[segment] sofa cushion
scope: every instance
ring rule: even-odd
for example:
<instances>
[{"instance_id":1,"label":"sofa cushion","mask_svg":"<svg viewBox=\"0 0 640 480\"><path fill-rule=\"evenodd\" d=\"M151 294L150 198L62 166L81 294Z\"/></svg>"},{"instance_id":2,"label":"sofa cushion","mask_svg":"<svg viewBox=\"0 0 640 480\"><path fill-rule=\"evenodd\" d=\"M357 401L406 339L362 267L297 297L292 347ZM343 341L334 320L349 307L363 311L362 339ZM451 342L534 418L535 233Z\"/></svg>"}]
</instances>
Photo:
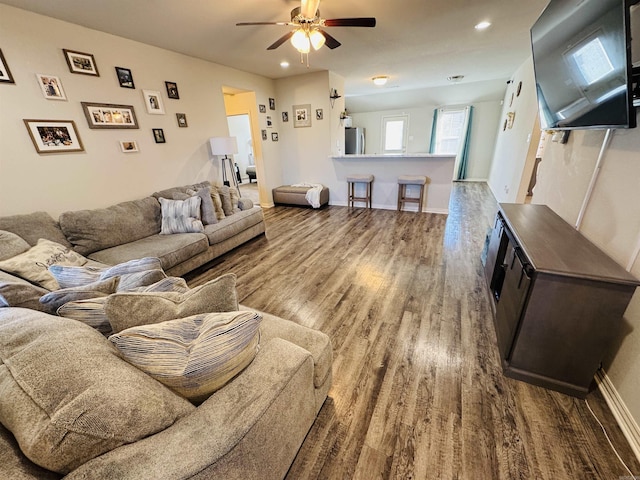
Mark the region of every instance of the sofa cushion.
<instances>
[{"instance_id":1,"label":"sofa cushion","mask_svg":"<svg viewBox=\"0 0 640 480\"><path fill-rule=\"evenodd\" d=\"M233 311L238 310L238 303L236 289L236 276L232 274L226 274L183 293L173 292L122 292L111 295L105 303L105 311L115 333L136 326L147 325L204 313Z\"/></svg>"},{"instance_id":2,"label":"sofa cushion","mask_svg":"<svg viewBox=\"0 0 640 480\"><path fill-rule=\"evenodd\" d=\"M215 225L209 225L205 227L205 231L209 244L213 245L224 241L251 227L264 221L263 213L261 207L255 207L249 210L245 210L227 217Z\"/></svg>"},{"instance_id":3,"label":"sofa cushion","mask_svg":"<svg viewBox=\"0 0 640 480\"><path fill-rule=\"evenodd\" d=\"M239 203L240 196L238 191L237 189L233 187L229 187L229 192L233 214L240 212Z\"/></svg>"},{"instance_id":4,"label":"sofa cushion","mask_svg":"<svg viewBox=\"0 0 640 480\"><path fill-rule=\"evenodd\" d=\"M231 201L230 188L229 186L224 185L222 186L215 186L215 187L219 194L222 204L222 206L225 216L233 215L233 206Z\"/></svg>"},{"instance_id":5,"label":"sofa cushion","mask_svg":"<svg viewBox=\"0 0 640 480\"><path fill-rule=\"evenodd\" d=\"M193 196L183 200L171 200L163 198L159 199L162 215L161 234L164 235L182 233L193 233L202 232L204 229L200 216L200 210L201 198L197 196Z\"/></svg>"},{"instance_id":6,"label":"sofa cushion","mask_svg":"<svg viewBox=\"0 0 640 480\"><path fill-rule=\"evenodd\" d=\"M46 212L34 212L34 213L0 217L0 230L8 231L16 234L25 240L30 246L35 246L40 238L44 238L68 247L72 246L65 236L58 223Z\"/></svg>"},{"instance_id":7,"label":"sofa cushion","mask_svg":"<svg viewBox=\"0 0 640 480\"><path fill-rule=\"evenodd\" d=\"M226 216L223 209L222 202L220 195L215 187L211 187L211 195L214 206L214 210L218 221L223 220Z\"/></svg>"},{"instance_id":8,"label":"sofa cushion","mask_svg":"<svg viewBox=\"0 0 640 480\"><path fill-rule=\"evenodd\" d=\"M22 307L37 310L45 311L45 306L39 303L39 298L50 291L37 286L19 277L0 271L0 307Z\"/></svg>"},{"instance_id":9,"label":"sofa cushion","mask_svg":"<svg viewBox=\"0 0 640 480\"><path fill-rule=\"evenodd\" d=\"M104 335L108 336L113 333L111 325L105 311L105 303L108 297L104 296L82 300L68 302L59 307L56 313L60 316L80 321L94 328ZM155 283L150 285L135 288L137 292L178 292L182 293L189 290L185 280L180 277L167 277Z\"/></svg>"},{"instance_id":10,"label":"sofa cushion","mask_svg":"<svg viewBox=\"0 0 640 480\"><path fill-rule=\"evenodd\" d=\"M195 409L192 405L120 358L115 348L97 331L79 322L25 309L0 309L0 422L13 433L25 455L35 463L52 471L67 473L91 459L124 444L134 442L166 428Z\"/></svg>"},{"instance_id":11,"label":"sofa cushion","mask_svg":"<svg viewBox=\"0 0 640 480\"><path fill-rule=\"evenodd\" d=\"M154 197L147 197L139 200L125 202L102 209L85 210L65 212L60 215L60 227L77 252L85 255L119 245L125 244L159 233L161 225L160 205Z\"/></svg>"},{"instance_id":12,"label":"sofa cushion","mask_svg":"<svg viewBox=\"0 0 640 480\"><path fill-rule=\"evenodd\" d=\"M57 281L61 288L77 287L101 280L105 280L113 277L153 270L161 270L162 266L159 258L155 257L147 257L124 262L111 267L81 266L75 266L53 265L49 267L49 271Z\"/></svg>"},{"instance_id":13,"label":"sofa cushion","mask_svg":"<svg viewBox=\"0 0 640 480\"><path fill-rule=\"evenodd\" d=\"M253 208L254 204L252 200L248 198L239 198L238 201L238 206L240 210L248 210Z\"/></svg>"},{"instance_id":14,"label":"sofa cushion","mask_svg":"<svg viewBox=\"0 0 640 480\"><path fill-rule=\"evenodd\" d=\"M207 313L145 326L133 327L111 336L109 340L115 344L126 360L179 394L193 402L202 402L248 366L254 358L259 348L259 327L261 316L253 312Z\"/></svg>"},{"instance_id":15,"label":"sofa cushion","mask_svg":"<svg viewBox=\"0 0 640 480\"><path fill-rule=\"evenodd\" d=\"M145 257L156 257L160 259L162 269L166 271L174 266L190 259L196 255L206 251L208 247L207 237L201 233L190 233L186 234L162 235L158 234L129 243L112 247L101 251L92 253L89 258L105 264L114 265Z\"/></svg>"},{"instance_id":16,"label":"sofa cushion","mask_svg":"<svg viewBox=\"0 0 640 480\"><path fill-rule=\"evenodd\" d=\"M49 265L58 264L81 266L87 263L87 259L81 255L73 251L69 247L44 239L39 239L36 245L32 247L24 253L8 259L0 261L0 269L18 276L31 282L50 290L55 290L59 288L58 284L54 277L49 273L48 269Z\"/></svg>"},{"instance_id":17,"label":"sofa cushion","mask_svg":"<svg viewBox=\"0 0 640 480\"><path fill-rule=\"evenodd\" d=\"M10 258L25 252L31 247L23 238L14 233L6 231L0 230L0 261Z\"/></svg>"},{"instance_id":18,"label":"sofa cushion","mask_svg":"<svg viewBox=\"0 0 640 480\"><path fill-rule=\"evenodd\" d=\"M201 217L204 225L213 224L217 223L218 221L215 211L215 207L211 195L211 187L206 186L195 190L188 189L186 195L196 195L201 198ZM186 194L177 194L173 196L175 200L177 195L184 195Z\"/></svg>"}]
</instances>

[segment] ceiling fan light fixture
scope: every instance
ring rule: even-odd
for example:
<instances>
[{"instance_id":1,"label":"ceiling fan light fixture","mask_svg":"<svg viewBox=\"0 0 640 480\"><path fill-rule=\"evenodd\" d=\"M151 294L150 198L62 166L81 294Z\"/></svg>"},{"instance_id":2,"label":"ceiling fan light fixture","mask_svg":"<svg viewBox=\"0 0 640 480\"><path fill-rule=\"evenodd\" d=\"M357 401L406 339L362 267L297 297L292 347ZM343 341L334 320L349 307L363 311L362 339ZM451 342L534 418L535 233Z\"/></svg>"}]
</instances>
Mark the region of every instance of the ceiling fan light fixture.
<instances>
[{"instance_id":1,"label":"ceiling fan light fixture","mask_svg":"<svg viewBox=\"0 0 640 480\"><path fill-rule=\"evenodd\" d=\"M305 54L309 53L311 47L311 43L309 38L306 32L302 29L297 29L291 38L291 43L301 54Z\"/></svg>"},{"instance_id":2,"label":"ceiling fan light fixture","mask_svg":"<svg viewBox=\"0 0 640 480\"><path fill-rule=\"evenodd\" d=\"M382 86L386 84L388 80L388 76L376 76L372 78L373 83L378 86Z\"/></svg>"},{"instance_id":3,"label":"ceiling fan light fixture","mask_svg":"<svg viewBox=\"0 0 640 480\"><path fill-rule=\"evenodd\" d=\"M314 49L314 50L318 50L324 46L326 39L324 35L319 30L315 29L310 33L309 38L310 42Z\"/></svg>"}]
</instances>

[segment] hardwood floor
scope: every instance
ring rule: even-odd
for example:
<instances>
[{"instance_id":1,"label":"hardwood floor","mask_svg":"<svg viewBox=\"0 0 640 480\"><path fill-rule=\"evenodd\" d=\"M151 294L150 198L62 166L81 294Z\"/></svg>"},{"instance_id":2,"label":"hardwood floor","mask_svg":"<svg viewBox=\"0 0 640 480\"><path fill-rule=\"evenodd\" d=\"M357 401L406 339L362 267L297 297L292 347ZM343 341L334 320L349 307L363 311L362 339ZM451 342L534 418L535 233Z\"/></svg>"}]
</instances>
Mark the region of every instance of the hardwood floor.
<instances>
[{"instance_id":1,"label":"hardwood floor","mask_svg":"<svg viewBox=\"0 0 640 480\"><path fill-rule=\"evenodd\" d=\"M492 320L480 262L485 235L497 208L486 184L455 184L449 216L329 206L321 210L281 207L265 210L267 235L236 249L187 279L192 287L229 271L237 274L240 303L327 332L334 347L333 385L328 398L288 474L287 479L616 479L630 475L617 459L584 401L504 377L501 371ZM596 389L587 399L632 472L640 476L640 467L600 394Z\"/></svg>"}]
</instances>

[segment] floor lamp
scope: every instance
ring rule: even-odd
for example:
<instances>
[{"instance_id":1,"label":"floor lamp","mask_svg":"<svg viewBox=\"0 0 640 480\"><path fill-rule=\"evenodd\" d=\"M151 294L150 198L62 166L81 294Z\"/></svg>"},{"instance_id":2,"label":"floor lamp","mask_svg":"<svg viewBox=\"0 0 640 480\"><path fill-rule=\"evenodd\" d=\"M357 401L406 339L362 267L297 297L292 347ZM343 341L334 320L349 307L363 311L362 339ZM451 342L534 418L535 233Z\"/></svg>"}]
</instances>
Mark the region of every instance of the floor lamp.
<instances>
[{"instance_id":1,"label":"floor lamp","mask_svg":"<svg viewBox=\"0 0 640 480\"><path fill-rule=\"evenodd\" d=\"M227 176L227 169L226 165L228 164L230 174L239 196L241 196L241 193L238 184L237 178L234 171L232 160L228 155L238 154L238 150L236 137L212 137L210 140L211 151L212 155L224 156L222 159L222 168L223 184L230 187L230 183Z\"/></svg>"}]
</instances>

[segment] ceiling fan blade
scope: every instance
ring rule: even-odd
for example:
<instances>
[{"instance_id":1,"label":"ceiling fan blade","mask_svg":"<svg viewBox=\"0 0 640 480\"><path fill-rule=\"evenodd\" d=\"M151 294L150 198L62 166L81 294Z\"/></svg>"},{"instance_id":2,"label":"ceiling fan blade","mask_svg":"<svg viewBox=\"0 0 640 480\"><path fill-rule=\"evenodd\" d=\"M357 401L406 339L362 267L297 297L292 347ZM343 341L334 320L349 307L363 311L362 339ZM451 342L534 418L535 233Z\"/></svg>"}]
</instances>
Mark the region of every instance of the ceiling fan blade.
<instances>
[{"instance_id":1,"label":"ceiling fan blade","mask_svg":"<svg viewBox=\"0 0 640 480\"><path fill-rule=\"evenodd\" d=\"M293 31L286 34L281 37L275 42L266 49L268 50L274 50L276 49L292 37L294 32Z\"/></svg>"},{"instance_id":2,"label":"ceiling fan blade","mask_svg":"<svg viewBox=\"0 0 640 480\"><path fill-rule=\"evenodd\" d=\"M376 27L376 19L373 17L362 17L360 18L353 18L331 19L326 19L323 24L327 27Z\"/></svg>"},{"instance_id":3,"label":"ceiling fan blade","mask_svg":"<svg viewBox=\"0 0 640 480\"><path fill-rule=\"evenodd\" d=\"M241 23L236 23L236 26L246 26L265 25L280 25L282 26L293 25L289 22L239 22Z\"/></svg>"},{"instance_id":4,"label":"ceiling fan blade","mask_svg":"<svg viewBox=\"0 0 640 480\"><path fill-rule=\"evenodd\" d=\"M340 42L330 35L325 31L321 29L317 29L324 35L325 39L325 46L326 46L331 49L334 49L340 46L341 44Z\"/></svg>"},{"instance_id":5,"label":"ceiling fan blade","mask_svg":"<svg viewBox=\"0 0 640 480\"><path fill-rule=\"evenodd\" d=\"M313 19L316 15L319 6L320 0L301 0L301 8L300 12L303 17L307 19Z\"/></svg>"}]
</instances>

